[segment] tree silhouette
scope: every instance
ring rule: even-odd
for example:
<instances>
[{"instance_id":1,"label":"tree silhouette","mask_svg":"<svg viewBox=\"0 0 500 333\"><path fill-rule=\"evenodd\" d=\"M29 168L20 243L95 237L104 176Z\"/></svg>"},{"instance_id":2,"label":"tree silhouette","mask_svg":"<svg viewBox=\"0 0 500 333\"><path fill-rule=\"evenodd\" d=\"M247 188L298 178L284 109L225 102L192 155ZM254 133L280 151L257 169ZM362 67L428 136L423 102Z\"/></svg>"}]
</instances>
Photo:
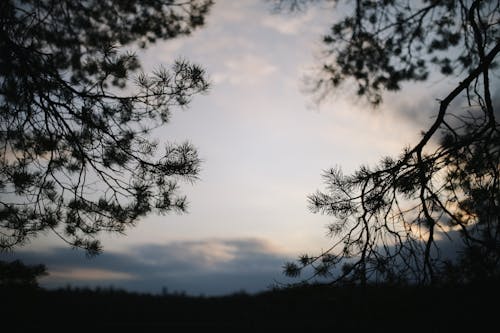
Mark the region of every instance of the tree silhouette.
<instances>
[{"instance_id":1,"label":"tree silhouette","mask_svg":"<svg viewBox=\"0 0 500 333\"><path fill-rule=\"evenodd\" d=\"M187 34L204 23L204 18L212 4L211 0L155 0L133 1L93 0L81 1L61 0L6 0L0 2L0 149L0 249L9 249L22 244L43 231L52 231L73 246L85 248L89 254L96 254L101 247L97 237L100 232L122 232L140 217L152 212L185 211L186 198L178 193L177 180L195 181L199 168L199 159L193 146L188 143L165 145L163 152L150 135L153 129L167 122L172 109L186 107L194 94L207 91L208 86L203 69L186 61L178 60L170 68L159 68L151 74L141 73L139 60L135 54L125 51L124 47L135 43L144 48L158 40L164 40ZM131 80L136 87L131 89Z\"/></svg>"},{"instance_id":2,"label":"tree silhouette","mask_svg":"<svg viewBox=\"0 0 500 333\"><path fill-rule=\"evenodd\" d=\"M398 1L357 1L353 2L352 13L333 25L323 40L327 54L321 66L310 82L313 94L321 99L342 84L353 83L357 86L357 95L366 97L373 106L381 103L384 90L400 91L402 82L426 80L430 72L437 67L442 75L458 77L456 86L437 103L434 122L417 143L407 148L397 157L384 157L376 167L361 166L353 175L344 175L338 167L324 173L326 189L309 196L312 211L334 216L335 220L327 229L334 242L331 247L317 255L302 255L297 262L290 262L285 265L285 274L296 277L306 268L314 268L306 280L323 276L333 282L348 281L362 284L375 281L424 284L435 283L442 273L454 271L457 282L469 282L473 280L499 278L500 270L500 128L491 91L491 77L497 67L496 59L500 49L500 3L496 1L448 0ZM464 247L458 266L440 253L440 244L436 239L436 232L459 231ZM276 0L277 7L294 9L313 1Z\"/></svg>"},{"instance_id":3,"label":"tree silhouette","mask_svg":"<svg viewBox=\"0 0 500 333\"><path fill-rule=\"evenodd\" d=\"M29 288L38 287L38 283L37 278L47 274L45 265L26 265L20 261L16 260L11 262L0 261L0 287L4 287L9 288L16 287Z\"/></svg>"}]
</instances>

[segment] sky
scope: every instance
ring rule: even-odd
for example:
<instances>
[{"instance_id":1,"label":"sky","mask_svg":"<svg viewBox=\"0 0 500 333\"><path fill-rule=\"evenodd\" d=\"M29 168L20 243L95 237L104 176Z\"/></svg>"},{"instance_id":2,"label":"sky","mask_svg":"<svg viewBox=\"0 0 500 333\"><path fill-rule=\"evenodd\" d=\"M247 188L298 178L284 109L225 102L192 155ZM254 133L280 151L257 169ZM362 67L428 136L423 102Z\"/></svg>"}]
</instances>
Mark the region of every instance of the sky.
<instances>
[{"instance_id":1,"label":"sky","mask_svg":"<svg viewBox=\"0 0 500 333\"><path fill-rule=\"evenodd\" d=\"M146 73L181 58L200 64L207 72L212 86L207 94L195 97L189 108L174 112L169 123L153 134L161 142L181 142L187 140L196 146L203 162L198 182L180 186L189 199L188 213L182 215L148 216L123 235L101 235L105 253L89 259L83 251L72 249L51 234L41 235L28 245L1 257L9 259L20 258L28 264L44 263L51 274L41 280L41 286L52 288L68 285L79 286L111 286L132 291L159 293L164 288L172 292L181 291L194 295L220 295L244 290L251 293L265 290L274 284L289 282L282 273L283 263L304 253L317 253L329 245L325 227L330 222L330 217L313 214L308 210L307 195L323 188L321 171L339 165L348 174L362 164L373 165L385 155L398 155L402 148L411 144L432 120L428 110L433 110L449 83L433 79L421 84L404 86L411 93L386 95L384 104L375 110L357 98L348 87L338 92L318 106L304 90L303 77L311 67L318 64L321 53L321 37L344 9L319 4L299 13L274 13L266 0L218 0L205 20L207 24L189 36L158 43L139 54Z\"/></svg>"}]
</instances>

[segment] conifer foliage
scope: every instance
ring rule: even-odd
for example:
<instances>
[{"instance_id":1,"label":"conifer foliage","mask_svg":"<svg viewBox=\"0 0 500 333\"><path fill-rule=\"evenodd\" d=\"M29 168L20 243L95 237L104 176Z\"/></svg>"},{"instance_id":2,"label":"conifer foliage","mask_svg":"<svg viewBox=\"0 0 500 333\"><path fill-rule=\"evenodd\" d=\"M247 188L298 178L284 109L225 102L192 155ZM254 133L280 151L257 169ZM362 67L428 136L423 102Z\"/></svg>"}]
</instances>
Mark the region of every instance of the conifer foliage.
<instances>
[{"instance_id":1,"label":"conifer foliage","mask_svg":"<svg viewBox=\"0 0 500 333\"><path fill-rule=\"evenodd\" d=\"M500 2L493 0L433 0L411 1L390 0L378 1L358 0L348 2L352 11L333 26L324 37L325 57L311 81L312 93L321 98L345 84L354 84L360 97L365 97L373 105L381 104L384 91L398 91L405 95L404 81L425 81L431 72L456 78L456 85L436 103L432 125L423 132L420 140L402 151L400 157L383 157L377 166L362 166L353 175L344 175L339 167L324 172L326 189L309 196L312 211L332 216L335 220L327 229L332 238L332 247L316 255L302 255L298 261L285 264L285 273L296 277L306 268L314 268L306 280L322 276L333 282L344 281L363 283L374 281L401 283L434 283L446 276L452 276L455 283L494 279L500 277L500 133L498 104L493 87L498 83L498 54L500 50ZM463 245L460 260L453 262L441 254L447 235L452 238L458 232ZM278 8L300 8L315 0L276 0ZM338 5L342 1L330 1Z\"/></svg>"},{"instance_id":2,"label":"conifer foliage","mask_svg":"<svg viewBox=\"0 0 500 333\"><path fill-rule=\"evenodd\" d=\"M85 248L89 254L97 253L101 247L97 237L100 232L122 232L140 217L154 211L162 213L186 210L186 198L178 193L177 180L196 180L200 161L194 147L189 143L161 145L150 137L151 130L168 122L172 110L186 107L194 95L205 92L208 88L204 69L187 61L180 60L147 74L141 72L139 58L124 49L130 46L146 47L159 40L165 40L188 34L202 25L212 3L208 0L145 0L141 1L89 0L84 1L60 0L4 0L0 4L0 248L7 249L22 244L43 231L53 231L72 246Z\"/></svg>"}]
</instances>

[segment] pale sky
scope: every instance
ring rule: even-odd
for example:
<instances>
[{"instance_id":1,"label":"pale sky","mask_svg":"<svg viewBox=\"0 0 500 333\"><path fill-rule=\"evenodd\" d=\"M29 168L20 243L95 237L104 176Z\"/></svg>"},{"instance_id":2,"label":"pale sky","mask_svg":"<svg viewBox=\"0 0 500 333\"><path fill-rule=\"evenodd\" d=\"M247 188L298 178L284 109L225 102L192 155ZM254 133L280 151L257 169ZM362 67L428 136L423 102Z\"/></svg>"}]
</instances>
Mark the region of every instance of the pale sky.
<instances>
[{"instance_id":1,"label":"pale sky","mask_svg":"<svg viewBox=\"0 0 500 333\"><path fill-rule=\"evenodd\" d=\"M307 195L323 188L321 176L323 170L339 164L347 174L362 164L373 165L385 155L398 155L404 146L411 144L431 120L426 109L434 110L447 82L431 81L410 87L411 93L388 95L384 104L375 111L358 99L347 87L321 106L313 106L312 98L302 91L302 79L306 70L318 62L321 49L321 38L337 15L331 7L317 6L296 14L273 14L269 3L263 0L217 0L206 20L206 25L188 37L158 43L141 54L144 70L149 71L162 64L167 66L177 58L184 58L199 64L206 69L212 85L208 94L196 97L187 110L175 112L169 123L154 134L161 141L189 141L197 147L203 162L199 182L181 185L189 201L189 212L183 215L150 216L142 220L125 235L103 235L104 254L89 260L81 250L69 250L65 244L50 235L42 236L8 257L21 256L26 262L47 264L51 275L43 280L43 286L54 287L68 284L113 286L142 291L160 292L163 285L172 291L183 290L191 294L222 294L242 289L252 292L264 290L276 280L286 281L281 273L284 262L303 253L315 253L329 245L325 227L330 221L329 217L309 213Z\"/></svg>"}]
</instances>

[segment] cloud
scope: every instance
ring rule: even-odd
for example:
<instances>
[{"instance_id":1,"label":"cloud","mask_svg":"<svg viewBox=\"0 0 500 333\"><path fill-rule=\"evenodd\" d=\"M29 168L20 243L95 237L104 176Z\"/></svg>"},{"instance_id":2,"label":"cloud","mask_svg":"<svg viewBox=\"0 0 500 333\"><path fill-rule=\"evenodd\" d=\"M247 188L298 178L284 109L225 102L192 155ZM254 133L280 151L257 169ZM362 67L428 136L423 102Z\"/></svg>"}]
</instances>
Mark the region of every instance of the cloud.
<instances>
[{"instance_id":1,"label":"cloud","mask_svg":"<svg viewBox=\"0 0 500 333\"><path fill-rule=\"evenodd\" d=\"M492 102L494 113L495 118L498 123L500 120L500 88L498 88L493 94L492 98Z\"/></svg>"},{"instance_id":2,"label":"cloud","mask_svg":"<svg viewBox=\"0 0 500 333\"><path fill-rule=\"evenodd\" d=\"M149 266L157 266L172 272L217 272L240 272L243 269L248 272L249 267L254 267L256 262L260 265L268 259L273 259L281 253L269 243L260 239L231 239L227 240L215 239L206 239L208 240L173 242L163 245L145 245L134 248L132 256L136 261ZM274 269L271 267L261 267L267 269Z\"/></svg>"},{"instance_id":3,"label":"cloud","mask_svg":"<svg viewBox=\"0 0 500 333\"><path fill-rule=\"evenodd\" d=\"M50 273L51 279L60 280L90 281L122 280L126 280L135 279L134 275L126 273L118 272L102 269L73 268L67 268L59 271L55 270Z\"/></svg>"},{"instance_id":4,"label":"cloud","mask_svg":"<svg viewBox=\"0 0 500 333\"><path fill-rule=\"evenodd\" d=\"M82 286L112 286L133 291L159 293L164 286L173 291L183 290L190 294L220 295L242 290L253 292L263 291L276 280L284 280L281 270L283 263L290 259L269 242L261 239L207 239L195 241L173 242L165 244L146 244L133 247L128 253L106 252L94 258L87 258L82 251L65 248L54 248L46 252L21 251L16 254L2 253L0 259L10 261L18 258L28 264L46 264L50 275L41 280L43 287L55 288L67 285Z\"/></svg>"},{"instance_id":5,"label":"cloud","mask_svg":"<svg viewBox=\"0 0 500 333\"><path fill-rule=\"evenodd\" d=\"M290 14L286 15L282 13L278 13L273 15L267 15L262 18L261 24L266 27L274 30L282 34L289 35L296 35L305 32L303 31L311 28L310 23L315 20L316 15L316 11L309 9L306 13L300 12L298 14L292 15Z\"/></svg>"},{"instance_id":6,"label":"cloud","mask_svg":"<svg viewBox=\"0 0 500 333\"><path fill-rule=\"evenodd\" d=\"M267 77L277 71L277 67L272 64L264 58L251 54L247 54L237 58L229 59L224 65L224 70L214 74L212 77L213 82L217 84L224 82L227 82L233 85L252 85L260 82Z\"/></svg>"},{"instance_id":7,"label":"cloud","mask_svg":"<svg viewBox=\"0 0 500 333\"><path fill-rule=\"evenodd\" d=\"M246 17L245 12L249 10L249 6L250 2L238 1L220 1L220 0L216 2L211 14L208 18L208 22L220 22L224 23L231 22L239 22L244 21Z\"/></svg>"}]
</instances>

